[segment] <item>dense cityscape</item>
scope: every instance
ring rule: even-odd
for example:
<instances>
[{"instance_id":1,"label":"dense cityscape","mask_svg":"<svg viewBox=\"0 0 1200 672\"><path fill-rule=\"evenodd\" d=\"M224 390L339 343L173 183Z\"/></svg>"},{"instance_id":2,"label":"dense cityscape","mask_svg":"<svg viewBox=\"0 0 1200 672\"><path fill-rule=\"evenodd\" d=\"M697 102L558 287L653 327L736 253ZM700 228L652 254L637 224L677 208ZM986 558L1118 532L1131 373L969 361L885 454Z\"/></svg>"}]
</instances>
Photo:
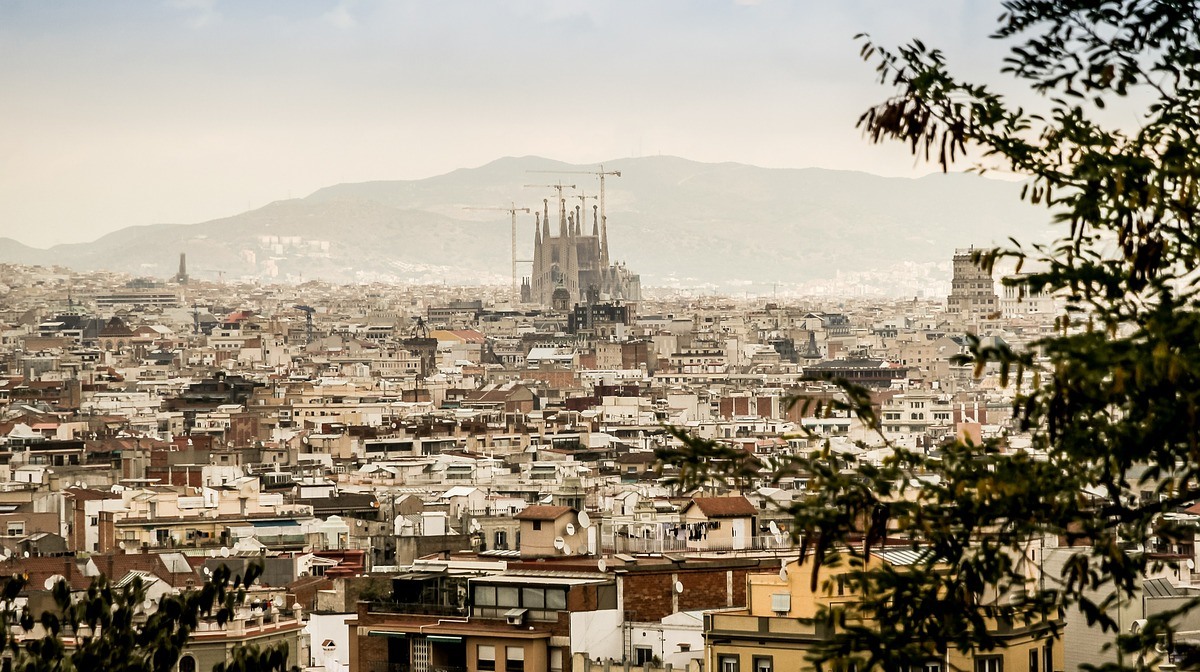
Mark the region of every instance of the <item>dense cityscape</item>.
<instances>
[{"instance_id":1,"label":"dense cityscape","mask_svg":"<svg viewBox=\"0 0 1200 672\"><path fill-rule=\"evenodd\" d=\"M176 0L116 3L0 1L0 299L0 672L1177 672L1200 669L1200 5L1198 0L610 1Z\"/></svg>"},{"instance_id":2,"label":"dense cityscape","mask_svg":"<svg viewBox=\"0 0 1200 672\"><path fill-rule=\"evenodd\" d=\"M1017 349L1052 331L1062 302L995 279L974 262L970 248L955 252L950 294L938 299L841 299L834 302L683 296L640 286L636 272L609 262L609 241L599 207L586 219L564 199L538 213L531 273L509 286L262 284L191 279L184 252L171 280L12 265L3 267L2 350L2 572L29 575L23 598L35 605L59 578L80 591L100 572L119 585L136 577L149 584L148 600L201 585L217 566L265 562L265 571L233 622L201 628L186 649L179 670L209 669L233 643L287 643L291 664L333 671L675 669L769 672L775 659L801 658L821 627L803 624L819 603L854 598L809 587L788 505L806 493L807 475L774 473L779 458L827 450L878 463L896 447L929 452L951 438L1031 448L1012 418L1013 389L956 362L970 333ZM999 656L1053 670L1104 660L1093 643L1104 636L1077 613L1016 629L996 625L1007 648L982 655L951 649L925 669L973 668ZM682 491L655 453L680 443L670 427L738 449L764 467L755 479ZM881 420L877 427L827 404L844 396L838 379L865 386ZM1179 595L1172 585L1191 576L1180 570L1156 579L1142 610ZM914 553L900 539L871 551L878 562L903 566ZM1046 539L1035 571L1063 562L1072 552ZM1193 554L1191 545L1153 549L1164 554Z\"/></svg>"}]
</instances>

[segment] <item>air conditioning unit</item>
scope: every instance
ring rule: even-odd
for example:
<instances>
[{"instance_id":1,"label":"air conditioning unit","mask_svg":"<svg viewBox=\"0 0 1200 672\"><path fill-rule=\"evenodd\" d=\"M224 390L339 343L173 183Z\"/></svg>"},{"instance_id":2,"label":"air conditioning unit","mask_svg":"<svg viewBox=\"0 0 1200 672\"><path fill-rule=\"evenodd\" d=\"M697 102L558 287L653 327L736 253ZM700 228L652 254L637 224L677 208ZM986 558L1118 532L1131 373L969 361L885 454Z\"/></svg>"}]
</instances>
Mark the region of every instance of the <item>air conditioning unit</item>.
<instances>
[{"instance_id":1,"label":"air conditioning unit","mask_svg":"<svg viewBox=\"0 0 1200 672\"><path fill-rule=\"evenodd\" d=\"M505 616L507 624L517 626L523 625L527 609L521 608L514 608L506 612Z\"/></svg>"}]
</instances>

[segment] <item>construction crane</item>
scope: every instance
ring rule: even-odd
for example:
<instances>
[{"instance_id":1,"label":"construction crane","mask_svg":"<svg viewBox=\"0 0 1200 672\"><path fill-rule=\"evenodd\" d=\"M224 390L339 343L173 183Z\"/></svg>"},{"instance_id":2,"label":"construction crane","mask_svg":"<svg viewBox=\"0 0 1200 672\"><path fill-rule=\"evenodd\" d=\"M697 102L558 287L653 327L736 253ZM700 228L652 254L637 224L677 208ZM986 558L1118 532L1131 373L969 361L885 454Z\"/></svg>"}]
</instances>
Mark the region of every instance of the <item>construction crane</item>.
<instances>
[{"instance_id":1,"label":"construction crane","mask_svg":"<svg viewBox=\"0 0 1200 672\"><path fill-rule=\"evenodd\" d=\"M533 173L576 174L582 174L595 175L599 177L599 198L601 233L601 262L603 266L607 267L609 263L608 242L606 225L605 194L605 176L621 177L621 170L605 171L602 163L597 171L564 170L526 171Z\"/></svg>"},{"instance_id":2,"label":"construction crane","mask_svg":"<svg viewBox=\"0 0 1200 672\"><path fill-rule=\"evenodd\" d=\"M517 265L518 261L527 262L531 260L517 260L517 212L531 213L530 208L517 208L514 203L510 203L510 207L465 207L464 210L476 210L501 211L509 213L511 217L511 243L512 303L514 310L520 301L520 292L518 285Z\"/></svg>"},{"instance_id":3,"label":"construction crane","mask_svg":"<svg viewBox=\"0 0 1200 672\"><path fill-rule=\"evenodd\" d=\"M314 308L306 305L295 305L294 308L303 312L306 314L306 344L311 343L313 338L313 314L316 312Z\"/></svg>"},{"instance_id":4,"label":"construction crane","mask_svg":"<svg viewBox=\"0 0 1200 672\"><path fill-rule=\"evenodd\" d=\"M557 184L543 185L530 185L532 184L523 185L527 188L551 188L556 190L558 200L560 207L560 222L565 218L565 202L563 198L563 189L575 189L576 185L564 185L560 180Z\"/></svg>"},{"instance_id":5,"label":"construction crane","mask_svg":"<svg viewBox=\"0 0 1200 672\"><path fill-rule=\"evenodd\" d=\"M588 195L584 192L582 192L574 197L580 199L580 211L577 223L582 233L583 229L583 217L586 213L586 199L595 199L598 197L594 195Z\"/></svg>"}]
</instances>

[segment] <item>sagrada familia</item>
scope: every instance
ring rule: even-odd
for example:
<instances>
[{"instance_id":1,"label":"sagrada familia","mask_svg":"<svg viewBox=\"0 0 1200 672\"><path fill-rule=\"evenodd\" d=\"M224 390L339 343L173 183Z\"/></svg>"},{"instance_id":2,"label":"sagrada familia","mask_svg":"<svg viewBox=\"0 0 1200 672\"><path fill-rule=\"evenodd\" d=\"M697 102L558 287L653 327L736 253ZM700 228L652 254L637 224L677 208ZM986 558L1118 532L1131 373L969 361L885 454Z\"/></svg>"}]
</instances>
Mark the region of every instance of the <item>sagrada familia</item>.
<instances>
[{"instance_id":1,"label":"sagrada familia","mask_svg":"<svg viewBox=\"0 0 1200 672\"><path fill-rule=\"evenodd\" d=\"M559 198L558 235L552 237L547 198L543 202L543 211L535 214L536 222L532 276L522 281L521 296L522 302L546 305L560 311L567 311L577 304L596 304L602 302L618 302L635 303L641 300L640 276L629 271L623 264L610 263L606 219L598 214L598 206L594 206L590 236L583 233L582 212L578 205L571 211L567 210L565 199Z\"/></svg>"}]
</instances>

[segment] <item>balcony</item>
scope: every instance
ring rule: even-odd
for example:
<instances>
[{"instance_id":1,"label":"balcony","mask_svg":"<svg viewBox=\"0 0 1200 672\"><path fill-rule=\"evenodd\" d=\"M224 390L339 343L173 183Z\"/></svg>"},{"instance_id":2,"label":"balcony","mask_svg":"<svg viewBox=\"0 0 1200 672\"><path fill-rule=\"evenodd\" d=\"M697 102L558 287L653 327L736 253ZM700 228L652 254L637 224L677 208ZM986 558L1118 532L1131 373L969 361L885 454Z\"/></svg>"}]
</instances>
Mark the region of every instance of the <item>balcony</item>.
<instances>
[{"instance_id":1,"label":"balcony","mask_svg":"<svg viewBox=\"0 0 1200 672\"><path fill-rule=\"evenodd\" d=\"M444 616L467 616L467 607L431 603L401 602L388 601L370 601L368 605L368 613L402 614Z\"/></svg>"}]
</instances>

